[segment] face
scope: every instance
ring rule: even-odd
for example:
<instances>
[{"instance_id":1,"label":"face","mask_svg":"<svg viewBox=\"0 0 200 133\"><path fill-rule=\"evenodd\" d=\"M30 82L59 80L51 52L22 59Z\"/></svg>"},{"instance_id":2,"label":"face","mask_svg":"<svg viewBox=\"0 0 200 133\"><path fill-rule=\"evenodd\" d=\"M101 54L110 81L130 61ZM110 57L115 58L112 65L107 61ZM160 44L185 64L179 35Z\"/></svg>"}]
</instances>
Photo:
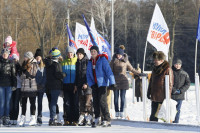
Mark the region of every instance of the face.
<instances>
[{"instance_id":1,"label":"face","mask_svg":"<svg viewBox=\"0 0 200 133\"><path fill-rule=\"evenodd\" d=\"M40 57L42 56L37 56L36 58L37 62L40 62L42 58Z\"/></svg>"},{"instance_id":2,"label":"face","mask_svg":"<svg viewBox=\"0 0 200 133\"><path fill-rule=\"evenodd\" d=\"M3 53L2 57L5 59L8 59L9 55L8 53Z\"/></svg>"},{"instance_id":3,"label":"face","mask_svg":"<svg viewBox=\"0 0 200 133\"><path fill-rule=\"evenodd\" d=\"M82 53L77 53L77 56L80 61L84 56Z\"/></svg>"},{"instance_id":4,"label":"face","mask_svg":"<svg viewBox=\"0 0 200 133\"><path fill-rule=\"evenodd\" d=\"M173 65L175 66L174 67L179 70L179 68L180 70L182 65L178 63L177 63Z\"/></svg>"},{"instance_id":5,"label":"face","mask_svg":"<svg viewBox=\"0 0 200 133\"><path fill-rule=\"evenodd\" d=\"M68 58L71 58L69 59L73 58L73 53L72 52L68 52L67 54Z\"/></svg>"},{"instance_id":6,"label":"face","mask_svg":"<svg viewBox=\"0 0 200 133\"><path fill-rule=\"evenodd\" d=\"M98 54L96 50L94 49L89 52L91 52L91 56L94 60L96 58Z\"/></svg>"},{"instance_id":7,"label":"face","mask_svg":"<svg viewBox=\"0 0 200 133\"><path fill-rule=\"evenodd\" d=\"M6 47L10 47L10 43L6 42L5 45Z\"/></svg>"},{"instance_id":8,"label":"face","mask_svg":"<svg viewBox=\"0 0 200 133\"><path fill-rule=\"evenodd\" d=\"M26 57L24 57L24 61L28 61L28 58Z\"/></svg>"},{"instance_id":9,"label":"face","mask_svg":"<svg viewBox=\"0 0 200 133\"><path fill-rule=\"evenodd\" d=\"M118 54L116 54L117 58L120 59L122 58L122 55Z\"/></svg>"},{"instance_id":10,"label":"face","mask_svg":"<svg viewBox=\"0 0 200 133\"><path fill-rule=\"evenodd\" d=\"M157 66L158 66L164 62L164 60L162 60L154 59L154 65Z\"/></svg>"}]
</instances>

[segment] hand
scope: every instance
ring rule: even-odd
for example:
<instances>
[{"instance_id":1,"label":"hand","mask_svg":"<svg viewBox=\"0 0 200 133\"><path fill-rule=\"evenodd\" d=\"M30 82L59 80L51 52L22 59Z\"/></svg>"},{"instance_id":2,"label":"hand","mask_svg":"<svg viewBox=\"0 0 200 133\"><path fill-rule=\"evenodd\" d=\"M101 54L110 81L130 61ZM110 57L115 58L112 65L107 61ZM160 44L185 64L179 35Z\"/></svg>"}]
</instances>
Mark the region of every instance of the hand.
<instances>
[{"instance_id":1,"label":"hand","mask_svg":"<svg viewBox=\"0 0 200 133\"><path fill-rule=\"evenodd\" d=\"M176 91L172 94L177 95L181 94L181 93L180 89L176 89L178 90L174 90Z\"/></svg>"},{"instance_id":2,"label":"hand","mask_svg":"<svg viewBox=\"0 0 200 133\"><path fill-rule=\"evenodd\" d=\"M110 85L111 88L116 88L118 86L115 84Z\"/></svg>"},{"instance_id":3,"label":"hand","mask_svg":"<svg viewBox=\"0 0 200 133\"><path fill-rule=\"evenodd\" d=\"M77 86L75 86L74 89L73 94L74 92L74 95L77 90Z\"/></svg>"},{"instance_id":4,"label":"hand","mask_svg":"<svg viewBox=\"0 0 200 133\"><path fill-rule=\"evenodd\" d=\"M12 91L15 91L17 88L16 87L12 87Z\"/></svg>"},{"instance_id":5,"label":"hand","mask_svg":"<svg viewBox=\"0 0 200 133\"><path fill-rule=\"evenodd\" d=\"M87 84L84 84L82 87L82 89L87 89L88 85L87 87Z\"/></svg>"}]
</instances>

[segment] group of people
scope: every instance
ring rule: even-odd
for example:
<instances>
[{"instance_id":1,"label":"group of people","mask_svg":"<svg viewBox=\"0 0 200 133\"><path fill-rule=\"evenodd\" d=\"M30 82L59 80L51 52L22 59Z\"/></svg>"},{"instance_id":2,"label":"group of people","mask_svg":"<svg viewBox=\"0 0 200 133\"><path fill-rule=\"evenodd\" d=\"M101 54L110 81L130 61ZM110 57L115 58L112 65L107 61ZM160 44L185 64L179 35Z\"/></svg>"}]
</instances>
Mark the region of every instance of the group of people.
<instances>
[{"instance_id":1,"label":"group of people","mask_svg":"<svg viewBox=\"0 0 200 133\"><path fill-rule=\"evenodd\" d=\"M126 92L129 88L129 82L126 74L127 70L133 72L137 77L140 76L141 71L134 69L128 59L128 55L124 51L125 47L122 45L117 49L110 63L109 63L107 54L105 53L101 54L97 45L90 47L91 59L88 58L83 48L79 48L75 54L74 48L68 46L66 49L66 57L64 60L59 49L55 47L49 51L49 55L45 58L43 58L41 49L37 49L34 55L31 51L24 53L24 59L21 66L19 62L19 54L16 54L17 50L13 50L13 42L10 36L6 38L4 47L1 53L0 62L0 125L10 126L19 124L19 126L24 126L26 121L26 112L28 98L30 103L30 111L31 115L29 125L32 126L37 124L42 125L42 104L44 92L47 96L50 114L49 126L59 126L63 124L64 126L73 125L90 125L94 127L101 125L105 127L111 126L111 120L109 110L109 103L108 96L111 89L114 93L115 117L124 117L124 105ZM181 69L182 62L179 59L171 69L162 52L159 51L154 53L153 57L154 61L154 66L151 77L148 90L147 97L152 100L152 109L150 119L150 121L158 121L158 119L154 116L158 108L158 104L162 103L165 97L164 75L170 75L170 85L171 97L179 102L177 106L178 110L177 117L175 122L178 122L182 101L184 98L184 92L188 89L190 82L188 74ZM59 113L58 98L59 96L63 97L63 115L64 123L62 123ZM19 113L19 103L21 106L21 113L19 122L17 122ZM119 96L121 102L119 108ZM36 113L36 102L38 106Z\"/></svg>"}]
</instances>

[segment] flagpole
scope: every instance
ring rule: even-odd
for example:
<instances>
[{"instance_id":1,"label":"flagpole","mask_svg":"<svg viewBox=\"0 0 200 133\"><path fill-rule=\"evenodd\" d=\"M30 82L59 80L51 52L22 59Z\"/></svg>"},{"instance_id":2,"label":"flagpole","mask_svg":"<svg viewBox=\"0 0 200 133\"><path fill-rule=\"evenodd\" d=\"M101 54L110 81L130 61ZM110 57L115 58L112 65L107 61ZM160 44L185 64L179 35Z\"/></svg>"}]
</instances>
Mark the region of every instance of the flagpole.
<instances>
[{"instance_id":1,"label":"flagpole","mask_svg":"<svg viewBox=\"0 0 200 133\"><path fill-rule=\"evenodd\" d=\"M143 65L143 73L144 73L145 61L146 54L147 44L147 40L146 42L144 54Z\"/></svg>"},{"instance_id":2,"label":"flagpole","mask_svg":"<svg viewBox=\"0 0 200 133\"><path fill-rule=\"evenodd\" d=\"M111 18L112 18L111 27L111 54L113 57L114 53L114 0L112 0L111 7L112 12L110 13L112 13Z\"/></svg>"},{"instance_id":3,"label":"flagpole","mask_svg":"<svg viewBox=\"0 0 200 133\"><path fill-rule=\"evenodd\" d=\"M196 39L196 43L195 54L195 76L196 74L196 70L197 58L197 51L198 39Z\"/></svg>"}]
</instances>

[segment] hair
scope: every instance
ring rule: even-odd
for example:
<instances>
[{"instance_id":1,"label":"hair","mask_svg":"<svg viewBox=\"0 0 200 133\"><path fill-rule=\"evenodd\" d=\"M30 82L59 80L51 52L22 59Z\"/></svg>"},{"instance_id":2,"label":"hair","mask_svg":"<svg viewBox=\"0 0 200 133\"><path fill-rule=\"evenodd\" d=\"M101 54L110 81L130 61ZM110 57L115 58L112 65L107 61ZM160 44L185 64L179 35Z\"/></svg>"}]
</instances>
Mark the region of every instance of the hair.
<instances>
[{"instance_id":1,"label":"hair","mask_svg":"<svg viewBox=\"0 0 200 133\"><path fill-rule=\"evenodd\" d=\"M125 46L124 45L121 45L118 47L122 49L125 50Z\"/></svg>"},{"instance_id":2,"label":"hair","mask_svg":"<svg viewBox=\"0 0 200 133\"><path fill-rule=\"evenodd\" d=\"M153 59L161 60L165 60L166 56L165 55L162 51L157 51L153 53Z\"/></svg>"},{"instance_id":3,"label":"hair","mask_svg":"<svg viewBox=\"0 0 200 133\"><path fill-rule=\"evenodd\" d=\"M41 59L39 66L40 68L44 68L45 66L44 61L43 63L43 59Z\"/></svg>"}]
</instances>

